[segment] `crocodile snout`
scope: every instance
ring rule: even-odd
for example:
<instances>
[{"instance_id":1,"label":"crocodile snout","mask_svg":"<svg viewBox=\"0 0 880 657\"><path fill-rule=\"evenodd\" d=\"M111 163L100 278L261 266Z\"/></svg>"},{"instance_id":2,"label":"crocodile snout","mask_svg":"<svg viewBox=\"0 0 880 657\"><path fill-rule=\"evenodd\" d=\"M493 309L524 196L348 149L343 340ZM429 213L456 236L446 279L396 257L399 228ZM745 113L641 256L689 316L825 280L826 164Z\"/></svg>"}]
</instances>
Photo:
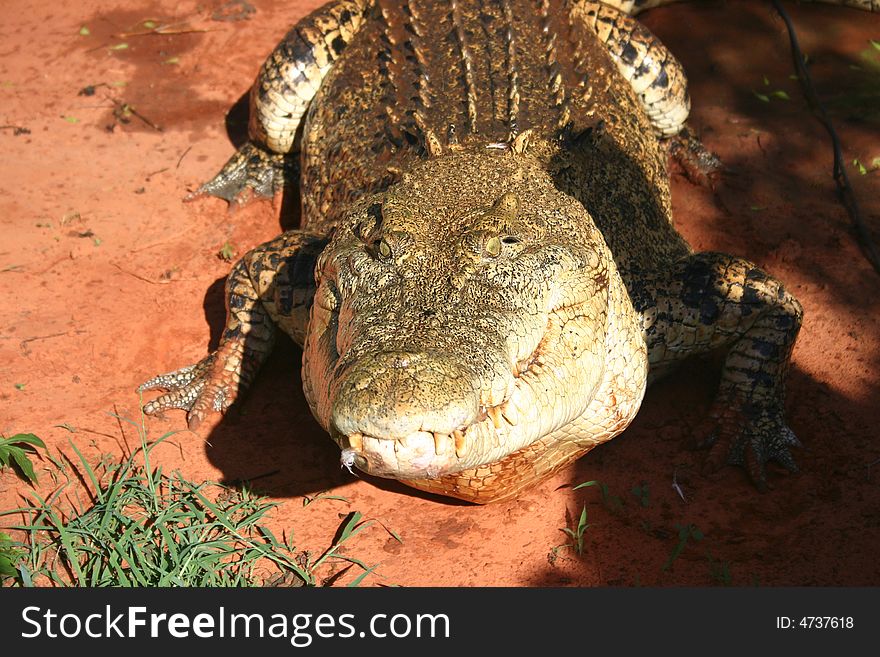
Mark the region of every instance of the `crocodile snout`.
<instances>
[{"instance_id":1,"label":"crocodile snout","mask_svg":"<svg viewBox=\"0 0 880 657\"><path fill-rule=\"evenodd\" d=\"M384 439L400 440L418 431L449 434L472 423L479 413L480 385L474 374L466 371L461 365L439 355L405 351L381 352L360 360L352 366L341 381L332 406L331 425L342 434L348 435L357 433Z\"/></svg>"}]
</instances>

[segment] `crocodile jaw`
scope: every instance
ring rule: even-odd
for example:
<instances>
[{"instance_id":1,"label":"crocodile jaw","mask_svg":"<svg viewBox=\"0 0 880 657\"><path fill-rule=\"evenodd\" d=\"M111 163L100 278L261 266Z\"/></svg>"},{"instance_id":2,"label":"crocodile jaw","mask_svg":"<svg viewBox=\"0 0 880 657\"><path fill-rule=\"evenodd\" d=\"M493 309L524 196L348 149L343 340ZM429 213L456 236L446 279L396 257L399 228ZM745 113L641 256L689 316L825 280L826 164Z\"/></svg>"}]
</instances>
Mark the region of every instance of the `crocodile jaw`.
<instances>
[{"instance_id":1,"label":"crocodile jaw","mask_svg":"<svg viewBox=\"0 0 880 657\"><path fill-rule=\"evenodd\" d=\"M355 374L366 370L373 374L351 384L351 373L337 385L329 426L331 434L342 450L342 462L378 476L409 479L436 478L501 459L570 423L588 407L604 374L605 295L599 295L588 302L551 312L537 347L510 372L487 382L466 374L466 367L444 376L444 382L456 384L464 394L435 394L439 390L431 389L432 404L421 403L407 385L425 384L418 371L450 371L450 360L435 362L424 368L415 367L396 385L389 385L388 370L375 364L383 359L374 356L365 367L351 369ZM581 348L572 344L576 332L578 341L593 348ZM379 410L378 420L372 419L370 410ZM504 391L492 398L491 389ZM372 409L364 408L368 400L373 400ZM353 392L359 388L364 392L359 396Z\"/></svg>"}]
</instances>

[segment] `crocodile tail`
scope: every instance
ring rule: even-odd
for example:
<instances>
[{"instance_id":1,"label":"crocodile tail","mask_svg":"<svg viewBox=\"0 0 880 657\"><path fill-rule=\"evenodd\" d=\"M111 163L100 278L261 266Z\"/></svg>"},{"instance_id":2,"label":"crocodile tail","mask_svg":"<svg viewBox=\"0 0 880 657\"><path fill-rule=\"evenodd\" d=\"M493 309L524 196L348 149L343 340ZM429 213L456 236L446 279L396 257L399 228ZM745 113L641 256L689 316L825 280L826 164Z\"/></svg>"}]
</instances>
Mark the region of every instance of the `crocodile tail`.
<instances>
[{"instance_id":1,"label":"crocodile tail","mask_svg":"<svg viewBox=\"0 0 880 657\"><path fill-rule=\"evenodd\" d=\"M610 6L630 15L636 15L649 9L679 2L683 0L601 0L603 4ZM818 2L845 6L861 10L880 13L880 0L805 0L807 1Z\"/></svg>"}]
</instances>

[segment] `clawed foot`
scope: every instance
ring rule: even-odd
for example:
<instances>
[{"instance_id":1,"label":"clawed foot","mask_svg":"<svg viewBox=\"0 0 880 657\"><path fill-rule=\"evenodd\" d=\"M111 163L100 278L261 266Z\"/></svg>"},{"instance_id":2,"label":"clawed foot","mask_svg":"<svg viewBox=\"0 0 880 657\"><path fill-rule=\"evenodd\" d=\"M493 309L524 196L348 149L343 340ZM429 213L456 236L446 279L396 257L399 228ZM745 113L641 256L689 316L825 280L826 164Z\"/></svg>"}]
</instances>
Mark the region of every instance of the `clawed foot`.
<instances>
[{"instance_id":1,"label":"clawed foot","mask_svg":"<svg viewBox=\"0 0 880 657\"><path fill-rule=\"evenodd\" d=\"M185 197L184 201L190 201L205 195L212 195L226 200L233 206L246 204L252 197L265 198L272 198L283 189L285 181L285 155L269 152L249 141L234 154L216 176Z\"/></svg>"},{"instance_id":2,"label":"clawed foot","mask_svg":"<svg viewBox=\"0 0 880 657\"><path fill-rule=\"evenodd\" d=\"M725 465L739 465L746 469L755 486L762 492L767 489L766 462L775 461L793 473L799 471L790 451L790 447L802 447L801 443L785 422L781 403L754 402L730 403L718 400L710 413L710 422L715 426L701 446L711 447L705 464L705 471L715 472Z\"/></svg>"},{"instance_id":3,"label":"clawed foot","mask_svg":"<svg viewBox=\"0 0 880 657\"><path fill-rule=\"evenodd\" d=\"M240 352L233 349L226 349L222 347L196 364L168 373L159 375L150 379L139 386L137 391L164 390L168 392L146 403L143 408L144 414L153 415L167 409L179 409L187 411L187 422L189 429L195 430L211 412L225 412L236 399L240 390Z\"/></svg>"},{"instance_id":4,"label":"clawed foot","mask_svg":"<svg viewBox=\"0 0 880 657\"><path fill-rule=\"evenodd\" d=\"M668 139L667 146L670 155L681 168L685 175L691 183L705 187L713 188L715 179L724 168L720 158L705 147L702 142L686 127L681 130L679 134Z\"/></svg>"}]
</instances>

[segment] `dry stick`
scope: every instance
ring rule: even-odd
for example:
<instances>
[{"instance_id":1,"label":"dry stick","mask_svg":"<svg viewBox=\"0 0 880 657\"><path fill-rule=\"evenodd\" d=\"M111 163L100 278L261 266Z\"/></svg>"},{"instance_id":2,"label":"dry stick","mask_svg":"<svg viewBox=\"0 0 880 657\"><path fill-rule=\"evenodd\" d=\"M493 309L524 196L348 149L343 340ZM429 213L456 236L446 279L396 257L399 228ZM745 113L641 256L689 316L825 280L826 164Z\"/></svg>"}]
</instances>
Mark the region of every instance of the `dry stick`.
<instances>
[{"instance_id":1,"label":"dry stick","mask_svg":"<svg viewBox=\"0 0 880 657\"><path fill-rule=\"evenodd\" d=\"M27 355L29 352L27 345L31 342L49 339L66 336L73 334L76 335L86 333L86 331L79 329L72 331L66 331L23 339L20 343L20 349Z\"/></svg>"},{"instance_id":2,"label":"dry stick","mask_svg":"<svg viewBox=\"0 0 880 657\"><path fill-rule=\"evenodd\" d=\"M179 168L181 163L185 156L189 153L193 146L189 146L183 153L179 158L178 160L175 168Z\"/></svg>"},{"instance_id":3,"label":"dry stick","mask_svg":"<svg viewBox=\"0 0 880 657\"><path fill-rule=\"evenodd\" d=\"M816 92L804 61L793 24L789 16L778 0L772 0L775 9L785 23L788 31L795 67L805 96L814 113L830 135L834 152L833 177L836 183L842 202L849 214L856 233L857 240L866 258L878 274L880 274L880 256L865 224L843 163L843 158L840 140L827 113Z\"/></svg>"},{"instance_id":4,"label":"dry stick","mask_svg":"<svg viewBox=\"0 0 880 657\"><path fill-rule=\"evenodd\" d=\"M18 136L22 134L30 134L31 130L23 126L20 126L9 124L5 125L0 125L0 130L9 129L13 130L13 135Z\"/></svg>"},{"instance_id":5,"label":"dry stick","mask_svg":"<svg viewBox=\"0 0 880 657\"><path fill-rule=\"evenodd\" d=\"M155 285L168 284L174 282L176 281L171 279L157 280L153 280L126 269L122 267L116 263L109 263L113 266L116 267L119 271L135 278L144 282Z\"/></svg>"},{"instance_id":6,"label":"dry stick","mask_svg":"<svg viewBox=\"0 0 880 657\"><path fill-rule=\"evenodd\" d=\"M107 95L103 96L115 105L118 109L122 111L126 110L150 127L159 132L163 132L163 128L156 124L139 112L132 106L130 104L121 102Z\"/></svg>"},{"instance_id":7,"label":"dry stick","mask_svg":"<svg viewBox=\"0 0 880 657\"><path fill-rule=\"evenodd\" d=\"M124 38L157 35L161 36L194 33L201 33L220 30L220 28L211 29L203 28L196 28L186 27L186 22L181 22L165 25L161 25L149 30L137 32L125 32L113 35L118 38ZM179 29L171 29L179 25L184 26Z\"/></svg>"}]
</instances>

